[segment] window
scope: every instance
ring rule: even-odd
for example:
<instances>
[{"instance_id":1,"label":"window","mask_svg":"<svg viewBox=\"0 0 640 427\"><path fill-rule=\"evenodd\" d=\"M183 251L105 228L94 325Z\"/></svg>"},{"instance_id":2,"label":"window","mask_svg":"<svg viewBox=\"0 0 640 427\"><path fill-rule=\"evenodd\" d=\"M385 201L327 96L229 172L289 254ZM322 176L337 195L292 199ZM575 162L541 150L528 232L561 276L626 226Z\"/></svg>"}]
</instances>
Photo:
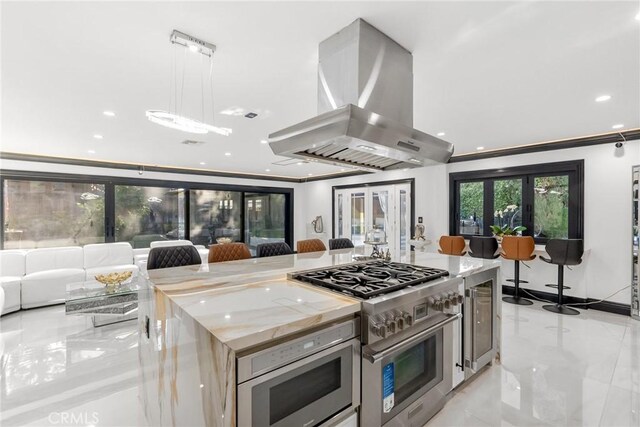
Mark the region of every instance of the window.
<instances>
[{"instance_id":1,"label":"window","mask_svg":"<svg viewBox=\"0 0 640 427\"><path fill-rule=\"evenodd\" d=\"M484 185L482 182L462 182L459 187L459 228L461 234L470 235L483 235L483 219Z\"/></svg>"},{"instance_id":2,"label":"window","mask_svg":"<svg viewBox=\"0 0 640 427\"><path fill-rule=\"evenodd\" d=\"M207 246L216 242L217 238L229 238L234 242L242 240L241 231L242 219L242 192L234 192L203 190L191 190L189 198L190 202L190 239L193 243ZM253 208L252 200L249 208Z\"/></svg>"},{"instance_id":3,"label":"window","mask_svg":"<svg viewBox=\"0 0 640 427\"><path fill-rule=\"evenodd\" d=\"M3 241L4 249L25 249L60 246L72 246L105 241L105 228L104 224L105 214L105 185L88 183L5 179L3 187L3 204L4 220Z\"/></svg>"},{"instance_id":4,"label":"window","mask_svg":"<svg viewBox=\"0 0 640 427\"><path fill-rule=\"evenodd\" d=\"M507 226L513 228L521 225L527 227L523 234L533 236L537 243L543 243L552 238L583 238L583 177L584 161L575 161L517 167L505 169L475 171L450 174L450 233L467 237L474 235L491 235L490 225Z\"/></svg>"},{"instance_id":5,"label":"window","mask_svg":"<svg viewBox=\"0 0 640 427\"><path fill-rule=\"evenodd\" d=\"M258 193L245 193L245 237L244 241L248 244L252 255L255 255L255 251L258 244L282 241L286 241L286 235L285 231L287 211L286 204L286 199L284 194Z\"/></svg>"},{"instance_id":6,"label":"window","mask_svg":"<svg viewBox=\"0 0 640 427\"><path fill-rule=\"evenodd\" d=\"M115 241L125 241L130 243L133 248L149 248L151 241L184 239L184 188L147 187L128 185L115 185Z\"/></svg>"},{"instance_id":7,"label":"window","mask_svg":"<svg viewBox=\"0 0 640 427\"><path fill-rule=\"evenodd\" d=\"M207 246L222 237L251 244L253 248L259 243L269 241L284 241L291 245L293 230L293 189L285 188L208 184L197 182L171 181L1 170L0 179L0 215L3 225L0 229L0 247L6 249L82 245L93 243L121 241L130 243L134 248L147 248L152 241L164 240L189 239L195 244Z\"/></svg>"}]
</instances>

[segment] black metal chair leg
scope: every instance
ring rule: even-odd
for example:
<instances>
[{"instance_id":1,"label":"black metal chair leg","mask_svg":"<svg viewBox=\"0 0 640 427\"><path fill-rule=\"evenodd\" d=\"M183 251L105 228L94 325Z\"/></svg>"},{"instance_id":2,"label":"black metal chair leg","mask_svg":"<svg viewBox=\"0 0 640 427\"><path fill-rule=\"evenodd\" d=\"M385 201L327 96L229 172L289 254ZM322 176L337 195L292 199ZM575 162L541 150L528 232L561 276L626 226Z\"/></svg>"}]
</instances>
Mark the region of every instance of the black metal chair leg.
<instances>
[{"instance_id":1,"label":"black metal chair leg","mask_svg":"<svg viewBox=\"0 0 640 427\"><path fill-rule=\"evenodd\" d=\"M520 275L520 262L516 260L514 266L514 275L515 291L514 296L506 296L502 298L503 301L508 303L520 305L531 305L534 303L527 299L520 297L519 293Z\"/></svg>"},{"instance_id":2,"label":"black metal chair leg","mask_svg":"<svg viewBox=\"0 0 640 427\"><path fill-rule=\"evenodd\" d=\"M563 284L564 274L563 265L558 265L558 303L551 305L544 305L542 308L548 311L553 312L558 314L571 315L578 315L579 311L565 306L563 303L563 291L564 287Z\"/></svg>"}]
</instances>

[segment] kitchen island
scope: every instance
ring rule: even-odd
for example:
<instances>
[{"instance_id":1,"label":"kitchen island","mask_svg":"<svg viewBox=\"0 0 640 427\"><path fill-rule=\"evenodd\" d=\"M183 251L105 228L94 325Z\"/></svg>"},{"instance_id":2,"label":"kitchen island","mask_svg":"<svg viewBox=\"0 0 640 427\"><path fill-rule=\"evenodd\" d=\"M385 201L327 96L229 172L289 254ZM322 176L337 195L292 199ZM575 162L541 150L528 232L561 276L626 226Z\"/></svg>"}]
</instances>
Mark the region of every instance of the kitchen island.
<instances>
[{"instance_id":1,"label":"kitchen island","mask_svg":"<svg viewBox=\"0 0 640 427\"><path fill-rule=\"evenodd\" d=\"M139 330L140 336L139 354L141 397L147 421L150 425L237 425L236 357L315 328L347 319L357 319L361 306L361 300L288 279L288 273L322 267L352 263L353 250L334 251L245 260L201 266L193 266L150 271L151 290L140 296ZM412 252L397 261L445 269L454 277L467 277L480 272L498 268L495 261Z\"/></svg>"}]
</instances>

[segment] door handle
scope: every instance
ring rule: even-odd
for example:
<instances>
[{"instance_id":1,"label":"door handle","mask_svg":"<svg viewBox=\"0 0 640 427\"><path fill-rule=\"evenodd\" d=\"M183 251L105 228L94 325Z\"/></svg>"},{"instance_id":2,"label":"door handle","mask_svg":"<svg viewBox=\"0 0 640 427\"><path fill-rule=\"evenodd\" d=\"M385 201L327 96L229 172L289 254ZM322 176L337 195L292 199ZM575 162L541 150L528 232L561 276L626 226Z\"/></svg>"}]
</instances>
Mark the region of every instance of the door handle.
<instances>
[{"instance_id":1,"label":"door handle","mask_svg":"<svg viewBox=\"0 0 640 427\"><path fill-rule=\"evenodd\" d=\"M444 320L422 331L403 341L374 354L369 352L365 349L363 349L362 356L372 363L376 363L388 355L414 344L438 329L462 317L461 312L454 315L450 315Z\"/></svg>"}]
</instances>

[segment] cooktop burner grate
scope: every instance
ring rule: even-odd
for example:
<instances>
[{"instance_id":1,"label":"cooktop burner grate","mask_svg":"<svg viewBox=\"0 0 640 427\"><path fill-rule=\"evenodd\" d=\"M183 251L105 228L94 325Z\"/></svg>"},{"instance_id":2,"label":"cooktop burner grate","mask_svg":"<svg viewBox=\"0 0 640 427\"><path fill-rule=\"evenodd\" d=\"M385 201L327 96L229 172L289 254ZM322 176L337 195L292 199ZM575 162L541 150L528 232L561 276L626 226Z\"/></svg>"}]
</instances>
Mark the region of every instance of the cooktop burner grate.
<instances>
[{"instance_id":1,"label":"cooktop burner grate","mask_svg":"<svg viewBox=\"0 0 640 427\"><path fill-rule=\"evenodd\" d=\"M297 273L292 274L292 278L319 286L332 289L365 299L414 285L420 284L449 275L447 271L439 269L387 261L373 261L362 263L358 263Z\"/></svg>"}]
</instances>

